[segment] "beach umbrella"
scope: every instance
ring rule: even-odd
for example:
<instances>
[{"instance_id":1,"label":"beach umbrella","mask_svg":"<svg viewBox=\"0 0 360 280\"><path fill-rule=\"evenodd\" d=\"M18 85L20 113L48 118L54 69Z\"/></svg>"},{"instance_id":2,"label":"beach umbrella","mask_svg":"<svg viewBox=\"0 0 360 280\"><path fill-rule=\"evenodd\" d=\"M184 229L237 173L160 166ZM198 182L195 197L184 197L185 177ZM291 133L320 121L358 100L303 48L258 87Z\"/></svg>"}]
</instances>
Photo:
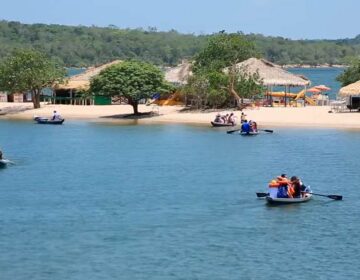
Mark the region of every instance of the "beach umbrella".
<instances>
[{"instance_id":1,"label":"beach umbrella","mask_svg":"<svg viewBox=\"0 0 360 280\"><path fill-rule=\"evenodd\" d=\"M313 87L309 89L308 88L307 92L316 93L320 93L321 91L322 90L315 88L317 87Z\"/></svg>"},{"instance_id":2,"label":"beach umbrella","mask_svg":"<svg viewBox=\"0 0 360 280\"><path fill-rule=\"evenodd\" d=\"M321 85L313 87L321 91L328 91L332 89L324 85Z\"/></svg>"}]
</instances>

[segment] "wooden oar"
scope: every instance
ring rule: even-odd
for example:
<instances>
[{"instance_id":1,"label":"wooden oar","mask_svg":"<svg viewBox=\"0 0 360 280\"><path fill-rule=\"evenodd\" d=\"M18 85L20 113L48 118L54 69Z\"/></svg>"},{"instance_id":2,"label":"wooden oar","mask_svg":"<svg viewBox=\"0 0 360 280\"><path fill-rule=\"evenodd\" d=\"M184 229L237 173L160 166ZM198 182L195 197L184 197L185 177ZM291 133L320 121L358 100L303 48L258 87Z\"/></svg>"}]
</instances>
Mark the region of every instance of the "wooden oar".
<instances>
[{"instance_id":1,"label":"wooden oar","mask_svg":"<svg viewBox=\"0 0 360 280\"><path fill-rule=\"evenodd\" d=\"M271 133L275 132L273 130L265 129L259 129L257 130Z\"/></svg>"},{"instance_id":2,"label":"wooden oar","mask_svg":"<svg viewBox=\"0 0 360 280\"><path fill-rule=\"evenodd\" d=\"M269 195L268 193L257 192L256 194L258 198L261 198L265 197Z\"/></svg>"},{"instance_id":3,"label":"wooden oar","mask_svg":"<svg viewBox=\"0 0 360 280\"><path fill-rule=\"evenodd\" d=\"M241 131L241 128L239 129L227 131L228 134L235 133L233 132Z\"/></svg>"},{"instance_id":4,"label":"wooden oar","mask_svg":"<svg viewBox=\"0 0 360 280\"><path fill-rule=\"evenodd\" d=\"M310 193L310 194L318 196L327 197L331 199L338 200L342 200L343 197L340 195L327 195L314 193Z\"/></svg>"},{"instance_id":5,"label":"wooden oar","mask_svg":"<svg viewBox=\"0 0 360 280\"><path fill-rule=\"evenodd\" d=\"M258 131L262 131L270 133L271 133L275 132L273 130L265 129L258 129ZM235 129L237 130L232 130L226 132L229 134L239 131L241 131L241 129Z\"/></svg>"}]
</instances>

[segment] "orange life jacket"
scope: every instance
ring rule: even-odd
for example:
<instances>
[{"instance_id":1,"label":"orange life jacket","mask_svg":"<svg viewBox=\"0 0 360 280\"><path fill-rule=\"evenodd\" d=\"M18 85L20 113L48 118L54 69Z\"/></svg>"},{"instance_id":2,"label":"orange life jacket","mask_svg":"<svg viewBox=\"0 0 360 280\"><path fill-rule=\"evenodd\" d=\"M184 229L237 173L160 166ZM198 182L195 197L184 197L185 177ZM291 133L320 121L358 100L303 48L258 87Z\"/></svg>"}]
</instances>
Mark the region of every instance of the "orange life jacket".
<instances>
[{"instance_id":1,"label":"orange life jacket","mask_svg":"<svg viewBox=\"0 0 360 280\"><path fill-rule=\"evenodd\" d=\"M288 195L290 198L294 198L293 197L295 193L295 190L293 186L291 185L293 184L289 184L288 187Z\"/></svg>"},{"instance_id":2,"label":"orange life jacket","mask_svg":"<svg viewBox=\"0 0 360 280\"><path fill-rule=\"evenodd\" d=\"M269 188L278 188L279 187L279 183L275 180L272 180L269 184Z\"/></svg>"}]
</instances>

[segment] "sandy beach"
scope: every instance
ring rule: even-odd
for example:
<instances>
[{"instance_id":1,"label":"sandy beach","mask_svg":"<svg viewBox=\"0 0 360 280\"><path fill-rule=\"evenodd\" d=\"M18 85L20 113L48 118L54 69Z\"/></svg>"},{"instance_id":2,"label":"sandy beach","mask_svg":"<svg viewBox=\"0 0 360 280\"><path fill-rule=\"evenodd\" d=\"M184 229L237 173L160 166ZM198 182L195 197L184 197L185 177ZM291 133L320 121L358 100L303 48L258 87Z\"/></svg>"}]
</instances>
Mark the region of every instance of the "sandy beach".
<instances>
[{"instance_id":1,"label":"sandy beach","mask_svg":"<svg viewBox=\"0 0 360 280\"><path fill-rule=\"evenodd\" d=\"M328 113L331 107L325 107L309 106L304 108L267 108L263 107L243 110L249 119L256 120L260 126L310 127L339 128L353 128L360 129L360 114L356 112L348 113ZM51 116L53 111L56 110L67 120L81 120L107 122L114 122L125 123L134 120L131 118L123 118L127 115L132 113L132 107L128 105L86 106L60 105L50 105L42 104L41 109L32 109L32 103L0 103L0 118L5 119L32 120L34 116ZM175 123L209 125L218 112L222 114L233 112L231 110L217 111L188 111L182 106L152 106L139 105L139 112L153 112L153 114L147 116L143 116L137 119L137 123L149 124L154 123ZM240 118L240 111L234 111L238 121Z\"/></svg>"}]
</instances>

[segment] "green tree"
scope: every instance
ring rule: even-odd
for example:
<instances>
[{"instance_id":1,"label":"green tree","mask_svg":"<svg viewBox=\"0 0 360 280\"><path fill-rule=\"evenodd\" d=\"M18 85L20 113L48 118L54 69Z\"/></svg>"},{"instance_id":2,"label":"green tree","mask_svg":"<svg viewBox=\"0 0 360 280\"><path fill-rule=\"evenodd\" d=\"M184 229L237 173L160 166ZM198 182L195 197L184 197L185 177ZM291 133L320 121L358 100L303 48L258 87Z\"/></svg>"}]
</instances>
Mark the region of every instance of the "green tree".
<instances>
[{"instance_id":1,"label":"green tree","mask_svg":"<svg viewBox=\"0 0 360 280\"><path fill-rule=\"evenodd\" d=\"M360 59L357 59L352 62L350 67L344 70L344 72L337 77L337 80L341 82L342 86L345 86L360 80Z\"/></svg>"},{"instance_id":2,"label":"green tree","mask_svg":"<svg viewBox=\"0 0 360 280\"><path fill-rule=\"evenodd\" d=\"M165 92L171 90L171 86L164 81L164 75L160 69L149 63L133 61L126 61L111 66L101 71L99 75L95 76L91 81L90 87L90 91L96 94L111 96L120 96L126 98L128 102L133 108L135 115L139 115L138 108L138 104L141 99L150 98L154 93Z\"/></svg>"},{"instance_id":3,"label":"green tree","mask_svg":"<svg viewBox=\"0 0 360 280\"><path fill-rule=\"evenodd\" d=\"M54 84L63 82L66 72L64 68L60 67L46 57L43 53L33 50L16 50L0 64L0 89L11 93L20 92L31 92L34 108L40 108L40 94L42 89L48 87L52 87Z\"/></svg>"},{"instance_id":4,"label":"green tree","mask_svg":"<svg viewBox=\"0 0 360 280\"><path fill-rule=\"evenodd\" d=\"M210 38L207 46L195 57L194 70L195 75L193 79L207 80L209 84L208 95L211 91L212 100L216 98L215 91L219 98L223 99L224 91L236 99L239 107L245 97L249 97L253 94L261 92L261 82L258 75L249 74L238 68L237 64L251 57L258 55L254 44L241 34L231 34L219 33Z\"/></svg>"},{"instance_id":5,"label":"green tree","mask_svg":"<svg viewBox=\"0 0 360 280\"><path fill-rule=\"evenodd\" d=\"M240 33L227 34L225 33L218 33L210 37L207 44L203 50L198 53L195 57L195 62L193 68L194 72L215 71L221 71L225 68L234 65L243 61L251 57L258 56L254 43L248 39Z\"/></svg>"}]
</instances>

